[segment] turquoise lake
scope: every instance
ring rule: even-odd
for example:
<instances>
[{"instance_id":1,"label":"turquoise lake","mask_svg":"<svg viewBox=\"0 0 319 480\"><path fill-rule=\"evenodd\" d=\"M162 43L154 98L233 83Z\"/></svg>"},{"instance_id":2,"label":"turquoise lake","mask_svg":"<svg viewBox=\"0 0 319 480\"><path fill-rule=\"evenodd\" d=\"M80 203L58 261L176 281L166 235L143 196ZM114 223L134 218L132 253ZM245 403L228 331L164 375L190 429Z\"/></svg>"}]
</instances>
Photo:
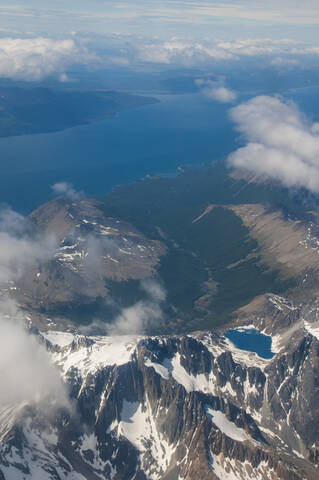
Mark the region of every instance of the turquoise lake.
<instances>
[{"instance_id":1,"label":"turquoise lake","mask_svg":"<svg viewBox=\"0 0 319 480\"><path fill-rule=\"evenodd\" d=\"M271 337L265 335L261 333L257 330L252 328L253 329L239 329L231 330L223 335L227 338L239 349L257 353L261 358L269 359L276 355L271 351L272 341Z\"/></svg>"}]
</instances>

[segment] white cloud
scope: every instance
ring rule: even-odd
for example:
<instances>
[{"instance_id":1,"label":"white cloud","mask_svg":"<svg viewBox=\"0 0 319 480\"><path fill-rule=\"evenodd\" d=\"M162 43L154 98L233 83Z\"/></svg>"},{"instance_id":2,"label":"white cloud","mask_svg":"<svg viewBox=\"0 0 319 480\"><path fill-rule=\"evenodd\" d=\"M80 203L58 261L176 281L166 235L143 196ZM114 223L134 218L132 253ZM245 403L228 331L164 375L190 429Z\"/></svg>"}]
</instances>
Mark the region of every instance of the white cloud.
<instances>
[{"instance_id":1,"label":"white cloud","mask_svg":"<svg viewBox=\"0 0 319 480\"><path fill-rule=\"evenodd\" d=\"M229 162L232 166L248 170L258 174L265 174L276 180L280 180L285 186L304 187L313 192L319 193L319 129L317 123L311 124L303 115L295 104L291 102L286 102L277 97L261 96L252 99L231 109L230 114L238 130L246 141L246 146L240 148L229 156Z\"/></svg>"},{"instance_id":2,"label":"white cloud","mask_svg":"<svg viewBox=\"0 0 319 480\"><path fill-rule=\"evenodd\" d=\"M158 304L154 303L149 303L141 301L132 306L125 308L120 315L116 318L114 323L108 328L108 333L111 335L142 334L145 332L145 328L155 321L161 319L162 315L161 309L160 309Z\"/></svg>"},{"instance_id":3,"label":"white cloud","mask_svg":"<svg viewBox=\"0 0 319 480\"><path fill-rule=\"evenodd\" d=\"M235 92L225 87L221 86L222 87L217 87L210 89L204 89L204 93L207 97L222 103L228 103L233 102L236 98L237 96Z\"/></svg>"},{"instance_id":4,"label":"white cloud","mask_svg":"<svg viewBox=\"0 0 319 480\"><path fill-rule=\"evenodd\" d=\"M300 61L296 59L284 57L275 57L275 58L271 60L270 64L273 66L281 68L282 67L294 67L300 65Z\"/></svg>"},{"instance_id":5,"label":"white cloud","mask_svg":"<svg viewBox=\"0 0 319 480\"><path fill-rule=\"evenodd\" d=\"M230 41L221 41L217 39L208 39L199 41L176 37L172 37L165 40L154 38L149 39L128 35L122 35L100 36L97 45L95 35L70 34L71 38L63 40L55 40L43 37L23 38L0 38L0 77L31 81L38 81L50 75L54 75L62 82L69 82L73 80L67 75L66 71L72 64L80 64L94 69L109 66L124 66L143 63L184 66L189 67L213 64L221 61L238 60L244 57L261 56L276 57L281 60L274 61L283 65L285 61L291 65L297 61L295 57L306 55L319 55L319 50L317 46L307 47L292 40L284 38L279 40L268 38L247 38Z\"/></svg>"},{"instance_id":6,"label":"white cloud","mask_svg":"<svg viewBox=\"0 0 319 480\"><path fill-rule=\"evenodd\" d=\"M229 53L235 56L254 56L267 55L281 52L286 53L293 49L295 50L297 42L291 39L284 38L277 40L269 38L246 38L229 41L217 42L217 48Z\"/></svg>"},{"instance_id":7,"label":"white cloud","mask_svg":"<svg viewBox=\"0 0 319 480\"><path fill-rule=\"evenodd\" d=\"M1 380L0 399L0 405L19 406L36 403L48 400L56 406L67 406L67 396L58 371L54 368L44 347L40 345L35 336L29 334L26 329L24 316L16 302L7 295L7 287L9 287L25 273L26 269L47 261L54 256L56 249L56 242L54 236L40 235L35 235L32 229L32 225L23 217L7 208L0 211L0 281L1 285L0 308L0 376Z\"/></svg>"},{"instance_id":8,"label":"white cloud","mask_svg":"<svg viewBox=\"0 0 319 480\"><path fill-rule=\"evenodd\" d=\"M237 96L236 92L228 88L224 85L223 81L219 81L205 80L200 79L195 82L200 88L202 94L208 98L215 101L222 103L230 103L236 100Z\"/></svg>"},{"instance_id":9,"label":"white cloud","mask_svg":"<svg viewBox=\"0 0 319 480\"><path fill-rule=\"evenodd\" d=\"M39 37L41 38L0 38L0 77L10 78L18 80L35 81L41 80L49 75L56 74L63 79L64 70L70 65L77 62L85 63L89 56L87 51L77 45L73 39L59 40L54 40L47 38Z\"/></svg>"},{"instance_id":10,"label":"white cloud","mask_svg":"<svg viewBox=\"0 0 319 480\"><path fill-rule=\"evenodd\" d=\"M54 256L56 249L56 239L53 234L37 235L32 235L32 227L28 221L23 217L10 209L7 208L0 211L0 284L6 284L18 280L25 273L26 269L47 261Z\"/></svg>"},{"instance_id":11,"label":"white cloud","mask_svg":"<svg viewBox=\"0 0 319 480\"><path fill-rule=\"evenodd\" d=\"M161 303L166 299L166 293L158 282L152 279L144 279L141 283L141 288L147 293L148 297L146 300L140 301L130 307L123 309L119 316L115 320L107 329L108 334L113 335L142 334L146 332L149 327L154 326L154 323L160 321L163 315L161 308Z\"/></svg>"},{"instance_id":12,"label":"white cloud","mask_svg":"<svg viewBox=\"0 0 319 480\"><path fill-rule=\"evenodd\" d=\"M83 196L82 192L76 191L73 186L72 183L66 182L58 182L51 186L53 192L55 195L64 196L71 199L75 200L79 199Z\"/></svg>"},{"instance_id":13,"label":"white cloud","mask_svg":"<svg viewBox=\"0 0 319 480\"><path fill-rule=\"evenodd\" d=\"M145 279L141 281L141 288L150 296L151 300L160 303L166 300L166 293L162 286L156 281L152 279Z\"/></svg>"},{"instance_id":14,"label":"white cloud","mask_svg":"<svg viewBox=\"0 0 319 480\"><path fill-rule=\"evenodd\" d=\"M6 232L12 235L20 235L26 232L28 228L28 223L25 218L20 214L12 210L10 207L5 206L0 209L0 232Z\"/></svg>"},{"instance_id":15,"label":"white cloud","mask_svg":"<svg viewBox=\"0 0 319 480\"><path fill-rule=\"evenodd\" d=\"M51 362L49 355L45 349L38 341L36 337L28 333L24 326L23 316L14 301L7 299L2 299L0 303L0 376L1 380L0 399L0 405L15 405L38 404L43 401L48 401L53 402L56 407L64 406L68 406L67 394L58 371Z\"/></svg>"},{"instance_id":16,"label":"white cloud","mask_svg":"<svg viewBox=\"0 0 319 480\"><path fill-rule=\"evenodd\" d=\"M233 58L233 54L223 49L218 48L213 44L205 44L197 42L192 42L181 39L175 39L173 38L164 42L158 41L143 42L135 44L135 54L136 60L143 62L169 64L179 64L187 66L191 66L199 64L204 64L212 60L225 60Z\"/></svg>"},{"instance_id":17,"label":"white cloud","mask_svg":"<svg viewBox=\"0 0 319 480\"><path fill-rule=\"evenodd\" d=\"M217 61L238 60L244 57L278 57L274 64L283 66L285 62L291 66L297 64L299 56L319 54L319 48L313 46L307 47L291 39L284 38L277 40L269 38L246 38L229 41L221 41L212 39L199 41L186 40L182 38L173 38L164 41L157 39L148 40L142 39L136 39L130 46L130 48L123 48L121 54L132 63L140 62L166 64L175 64L189 67L199 65L206 65Z\"/></svg>"},{"instance_id":18,"label":"white cloud","mask_svg":"<svg viewBox=\"0 0 319 480\"><path fill-rule=\"evenodd\" d=\"M28 267L31 267L50 259L55 251L56 243L54 235L47 235L43 237L35 239L25 238L19 238L13 237L6 232L0 232L0 283L17 280Z\"/></svg>"}]
</instances>

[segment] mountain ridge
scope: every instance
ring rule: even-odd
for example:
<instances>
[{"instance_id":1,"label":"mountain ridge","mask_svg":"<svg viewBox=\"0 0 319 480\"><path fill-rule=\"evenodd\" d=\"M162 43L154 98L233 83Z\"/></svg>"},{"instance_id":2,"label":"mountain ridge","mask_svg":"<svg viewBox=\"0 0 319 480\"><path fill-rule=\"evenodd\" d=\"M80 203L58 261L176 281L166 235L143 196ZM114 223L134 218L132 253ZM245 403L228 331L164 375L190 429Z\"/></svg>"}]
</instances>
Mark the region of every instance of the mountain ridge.
<instances>
[{"instance_id":1,"label":"mountain ridge","mask_svg":"<svg viewBox=\"0 0 319 480\"><path fill-rule=\"evenodd\" d=\"M69 386L76 414L60 413L56 418L64 415L64 427L44 419L41 410L24 412L21 426L13 427L2 447L0 468L6 476L8 465L17 473L22 469L19 463L10 461L10 448L19 448L19 441L37 457L37 450L29 443L34 434L40 441L43 430L45 444L49 444L50 435L59 439L44 449L45 464L41 466L41 458L36 468L44 469L42 478L73 478L69 465L80 475L88 468L84 478L104 478L194 479L200 475L204 478L237 479L261 478L286 479L316 478L317 474L309 459L316 459L318 431L317 414L314 410L310 418L308 405L298 404L298 398L306 387L313 410L318 392L311 387L316 381L319 345L317 338L308 331L302 329L296 331L273 359L265 360L252 353L239 350L223 337L213 333L202 332L185 336L147 337L89 337L60 332L39 334ZM28 456L24 450L25 475L36 466L26 462ZM291 388L298 394L296 398L287 396ZM60 463L58 451L61 447L64 460ZM53 447L56 451L54 460L50 451ZM41 426L41 414L47 426ZM302 421L307 413L307 425Z\"/></svg>"}]
</instances>

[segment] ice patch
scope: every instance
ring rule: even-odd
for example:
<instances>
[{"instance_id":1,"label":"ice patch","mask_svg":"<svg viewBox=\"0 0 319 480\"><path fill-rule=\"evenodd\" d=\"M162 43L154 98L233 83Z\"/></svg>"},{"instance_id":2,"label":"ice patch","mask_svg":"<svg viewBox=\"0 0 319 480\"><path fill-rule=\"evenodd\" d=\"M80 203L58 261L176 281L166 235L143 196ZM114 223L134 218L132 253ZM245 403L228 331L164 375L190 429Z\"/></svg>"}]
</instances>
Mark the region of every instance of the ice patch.
<instances>
[{"instance_id":1,"label":"ice patch","mask_svg":"<svg viewBox=\"0 0 319 480\"><path fill-rule=\"evenodd\" d=\"M270 466L262 460L257 467L253 467L248 461L240 462L234 459L230 459L221 455L217 456L211 456L210 461L210 468L220 480L261 480L273 478L278 478L273 469L268 467Z\"/></svg>"},{"instance_id":2,"label":"ice patch","mask_svg":"<svg viewBox=\"0 0 319 480\"><path fill-rule=\"evenodd\" d=\"M178 352L173 359L164 359L163 365L167 370L171 372L172 376L176 381L178 383L184 386L185 389L188 393L192 391L200 391L204 393L212 393L212 383L207 375L203 374L199 374L195 376L188 373L181 364L180 359L180 355Z\"/></svg>"},{"instance_id":3,"label":"ice patch","mask_svg":"<svg viewBox=\"0 0 319 480\"><path fill-rule=\"evenodd\" d=\"M149 460L148 456L150 452L154 460L152 463L151 469L148 473L148 477L152 479L159 478L165 472L169 465L174 450L174 446L169 444L163 435L159 432L148 400L143 404L136 402L129 402L124 399L121 415L121 421L118 426L117 430L117 434L125 437L140 451L143 465L143 455L146 454L144 469L150 468ZM157 466L154 472L154 462Z\"/></svg>"},{"instance_id":4,"label":"ice patch","mask_svg":"<svg viewBox=\"0 0 319 480\"><path fill-rule=\"evenodd\" d=\"M205 408L207 416L211 419L214 424L226 435L234 440L239 441L245 441L250 438L243 429L239 428L232 422L228 420L225 414L220 411L214 410L209 406L207 405Z\"/></svg>"},{"instance_id":5,"label":"ice patch","mask_svg":"<svg viewBox=\"0 0 319 480\"><path fill-rule=\"evenodd\" d=\"M246 366L258 367L264 369L268 364L269 360L259 357L257 353L239 349L228 339L225 336L224 344L231 353L234 361L240 364L244 364Z\"/></svg>"},{"instance_id":6,"label":"ice patch","mask_svg":"<svg viewBox=\"0 0 319 480\"><path fill-rule=\"evenodd\" d=\"M78 370L82 376L97 371L101 366L114 365L122 365L128 363L131 359L137 345L139 337L126 336L126 335L113 337L103 336L87 337L79 335L75 337L78 343L77 349L73 344L69 349L64 348L62 352L54 353L52 355L54 361L62 370L65 375L71 368Z\"/></svg>"},{"instance_id":7,"label":"ice patch","mask_svg":"<svg viewBox=\"0 0 319 480\"><path fill-rule=\"evenodd\" d=\"M313 324L312 324L308 322L304 321L304 327L306 330L306 331L319 340L319 323L317 322Z\"/></svg>"},{"instance_id":8,"label":"ice patch","mask_svg":"<svg viewBox=\"0 0 319 480\"><path fill-rule=\"evenodd\" d=\"M47 340L54 345L56 345L62 348L70 344L71 344L74 339L74 335L66 332L50 331L46 332L41 332L41 335Z\"/></svg>"},{"instance_id":9,"label":"ice patch","mask_svg":"<svg viewBox=\"0 0 319 480\"><path fill-rule=\"evenodd\" d=\"M148 359L147 361L146 359L145 366L148 367L153 367L156 372L163 378L167 380L168 380L170 374L168 369L164 366L158 363L152 361Z\"/></svg>"}]
</instances>

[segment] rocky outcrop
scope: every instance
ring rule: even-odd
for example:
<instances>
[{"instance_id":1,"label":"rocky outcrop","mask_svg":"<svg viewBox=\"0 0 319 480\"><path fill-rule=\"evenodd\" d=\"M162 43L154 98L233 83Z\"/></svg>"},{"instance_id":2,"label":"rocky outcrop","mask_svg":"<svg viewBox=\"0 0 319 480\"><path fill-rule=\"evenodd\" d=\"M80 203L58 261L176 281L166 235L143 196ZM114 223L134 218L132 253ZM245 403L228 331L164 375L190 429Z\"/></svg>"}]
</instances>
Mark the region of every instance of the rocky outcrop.
<instances>
[{"instance_id":1,"label":"rocky outcrop","mask_svg":"<svg viewBox=\"0 0 319 480\"><path fill-rule=\"evenodd\" d=\"M236 478L246 480L251 478L280 480L316 479L318 475L315 465L318 454L316 447L318 435L318 391L315 387L317 382L319 343L315 337L304 331L298 331L285 351L279 352L272 360L263 360L253 353L238 351L226 339L215 334L202 333L186 336L137 338L129 337L84 337L61 333L64 341L56 341L58 334L45 334L45 342L69 389L74 411L60 411L53 420L48 420L42 409L30 408L24 411L21 422L13 427L7 441L0 445L0 468L5 478L31 478L35 471L40 471L43 479L71 478L146 479L179 480Z\"/></svg>"},{"instance_id":2,"label":"rocky outcrop","mask_svg":"<svg viewBox=\"0 0 319 480\"><path fill-rule=\"evenodd\" d=\"M33 314L37 312L48 315L68 317L84 315L84 322L88 323L91 315L95 316L97 312L113 312L114 299L110 293L109 282L121 282L136 281L153 276L161 256L165 254L165 246L160 241L149 239L129 223L110 217L106 217L103 212L103 206L97 199L76 197L76 198L58 198L41 206L29 216L35 231L39 234L55 235L57 242L57 247L54 256L38 265L34 265L26 270L23 275L10 290L10 294L16 298L21 305Z\"/></svg>"}]
</instances>

